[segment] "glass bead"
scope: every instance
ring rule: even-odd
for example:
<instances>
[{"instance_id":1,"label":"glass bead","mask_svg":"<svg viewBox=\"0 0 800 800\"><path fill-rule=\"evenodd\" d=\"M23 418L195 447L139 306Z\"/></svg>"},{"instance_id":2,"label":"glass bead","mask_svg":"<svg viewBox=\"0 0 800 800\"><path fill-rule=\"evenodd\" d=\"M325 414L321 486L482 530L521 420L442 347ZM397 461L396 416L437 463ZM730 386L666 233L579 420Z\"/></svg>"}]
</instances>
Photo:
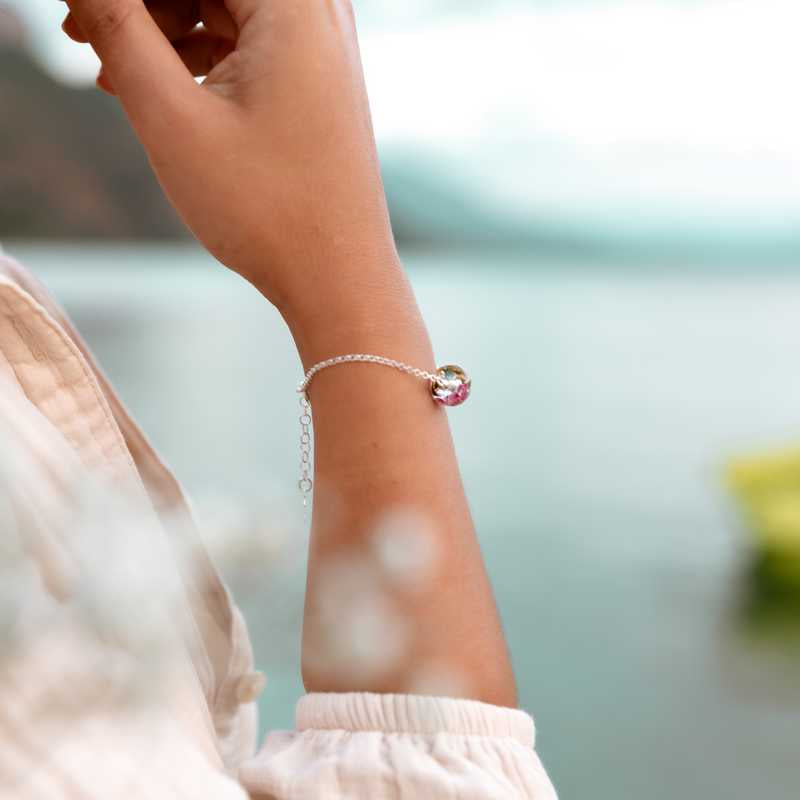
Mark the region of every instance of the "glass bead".
<instances>
[{"instance_id":1,"label":"glass bead","mask_svg":"<svg viewBox=\"0 0 800 800\"><path fill-rule=\"evenodd\" d=\"M471 391L471 380L460 366L448 365L439 368L436 373L439 382L432 382L431 390L434 401L441 405L452 407L460 405L466 401Z\"/></svg>"}]
</instances>

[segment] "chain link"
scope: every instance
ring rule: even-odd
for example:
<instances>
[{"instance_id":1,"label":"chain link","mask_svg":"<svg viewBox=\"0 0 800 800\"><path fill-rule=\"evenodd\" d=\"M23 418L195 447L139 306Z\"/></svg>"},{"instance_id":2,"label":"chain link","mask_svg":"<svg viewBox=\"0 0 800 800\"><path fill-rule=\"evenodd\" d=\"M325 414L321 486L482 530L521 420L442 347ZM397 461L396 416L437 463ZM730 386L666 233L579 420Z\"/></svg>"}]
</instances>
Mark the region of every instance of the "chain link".
<instances>
[{"instance_id":1,"label":"chain link","mask_svg":"<svg viewBox=\"0 0 800 800\"><path fill-rule=\"evenodd\" d=\"M303 498L303 505L307 506L313 491L312 466L312 436L311 432L312 420L311 405L307 390L314 376L324 369L344 363L370 363L382 365L395 369L422 380L441 385L445 382L436 374L417 368L396 360L380 356L365 354L350 354L329 359L312 366L305 375L297 390L300 395L300 403L301 413L299 419L301 428L300 443L301 458L299 488Z\"/></svg>"},{"instance_id":2,"label":"chain link","mask_svg":"<svg viewBox=\"0 0 800 800\"><path fill-rule=\"evenodd\" d=\"M442 380L438 375L409 365L396 360L380 356L365 354L350 354L329 359L312 366L305 375L303 380L297 389L297 393L305 393L314 376L324 369L344 363L371 363L383 365L403 372L417 378L441 384Z\"/></svg>"},{"instance_id":3,"label":"chain link","mask_svg":"<svg viewBox=\"0 0 800 800\"><path fill-rule=\"evenodd\" d=\"M311 437L311 428L312 420L310 403L305 393L300 398L301 413L299 418L301 429L300 442L301 464L301 475L298 485L303 498L303 505L307 506L313 488L311 454L312 450Z\"/></svg>"}]
</instances>

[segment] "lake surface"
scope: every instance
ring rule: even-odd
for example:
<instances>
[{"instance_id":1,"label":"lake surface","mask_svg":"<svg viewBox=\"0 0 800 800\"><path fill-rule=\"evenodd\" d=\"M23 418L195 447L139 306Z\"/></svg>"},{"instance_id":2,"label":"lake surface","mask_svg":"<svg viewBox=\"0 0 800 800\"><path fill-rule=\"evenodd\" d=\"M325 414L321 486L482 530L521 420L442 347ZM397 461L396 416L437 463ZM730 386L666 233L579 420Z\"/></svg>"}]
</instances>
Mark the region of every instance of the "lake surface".
<instances>
[{"instance_id":1,"label":"lake surface","mask_svg":"<svg viewBox=\"0 0 800 800\"><path fill-rule=\"evenodd\" d=\"M672 800L676 797L709 800L795 800L800 792L800 663L786 631L754 636L738 611L749 542L722 484L728 457L800 440L800 273L626 270L484 258L413 257L407 260L440 360L462 362L475 377L474 398L450 414L466 483L513 653L524 707L537 716L539 750L563 798ZM291 518L298 467L295 387L302 371L279 316L247 285L192 248L77 248L20 246L8 248L44 278L72 315L137 419L193 494L267 508ZM262 701L264 727L288 727L301 689L298 674L304 543L299 526L288 525L284 553L266 577L230 572L252 627L259 665L271 679Z\"/></svg>"}]
</instances>

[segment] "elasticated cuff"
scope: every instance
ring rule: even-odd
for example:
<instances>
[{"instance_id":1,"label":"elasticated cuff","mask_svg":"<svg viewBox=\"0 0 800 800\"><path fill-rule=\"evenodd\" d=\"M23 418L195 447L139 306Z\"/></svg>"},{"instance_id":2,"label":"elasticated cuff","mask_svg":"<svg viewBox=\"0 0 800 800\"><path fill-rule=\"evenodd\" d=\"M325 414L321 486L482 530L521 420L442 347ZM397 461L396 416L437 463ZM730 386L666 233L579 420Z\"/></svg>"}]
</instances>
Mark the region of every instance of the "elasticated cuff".
<instances>
[{"instance_id":1,"label":"elasticated cuff","mask_svg":"<svg viewBox=\"0 0 800 800\"><path fill-rule=\"evenodd\" d=\"M296 722L298 731L319 730L369 731L431 735L443 733L513 739L532 748L535 742L535 728L533 719L522 711L498 707L475 701L407 695L383 695L360 693L346 694L310 694L300 700L297 707Z\"/></svg>"}]
</instances>

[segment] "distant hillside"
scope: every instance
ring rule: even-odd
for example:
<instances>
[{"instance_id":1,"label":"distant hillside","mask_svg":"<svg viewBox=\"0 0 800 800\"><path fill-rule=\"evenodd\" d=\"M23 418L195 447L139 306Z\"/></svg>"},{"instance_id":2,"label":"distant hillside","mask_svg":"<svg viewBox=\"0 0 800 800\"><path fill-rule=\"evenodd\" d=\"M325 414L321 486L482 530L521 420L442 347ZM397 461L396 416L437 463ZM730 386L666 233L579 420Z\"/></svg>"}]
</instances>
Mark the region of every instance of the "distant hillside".
<instances>
[{"instance_id":1,"label":"distant hillside","mask_svg":"<svg viewBox=\"0 0 800 800\"><path fill-rule=\"evenodd\" d=\"M23 30L8 12L0 16L0 240L21 239L181 240L190 237L180 220L167 202L117 101L94 88L76 89L59 84L26 53ZM601 238L543 221L519 220L481 204L473 187L459 183L459 176L447 173L426 153L399 151L384 153L384 176L394 231L399 245L405 248L509 248L551 254L583 255L605 251L607 244Z\"/></svg>"},{"instance_id":2,"label":"distant hillside","mask_svg":"<svg viewBox=\"0 0 800 800\"><path fill-rule=\"evenodd\" d=\"M92 88L74 89L56 82L25 52L22 32L8 15L0 19L0 239L183 239L189 235L163 195L117 101ZM401 245L432 247L460 244L511 242L520 234L501 220L494 220L474 205L473 199L452 186L426 161L394 153L384 172L396 235Z\"/></svg>"},{"instance_id":3,"label":"distant hillside","mask_svg":"<svg viewBox=\"0 0 800 800\"><path fill-rule=\"evenodd\" d=\"M166 200L150 169L147 158L131 130L117 101L92 88L80 89L66 87L53 80L21 47L21 36L15 31L15 35L0 36L0 119L0 241L11 238L80 239L180 239L189 236ZM415 181L404 165L402 169L389 169L387 176L388 191L398 238L405 244L428 246L459 239L464 231L437 220L437 211L419 206L419 194L413 190ZM423 193L441 201L441 187L425 185ZM8 19L0 31L9 31Z\"/></svg>"},{"instance_id":4,"label":"distant hillside","mask_svg":"<svg viewBox=\"0 0 800 800\"><path fill-rule=\"evenodd\" d=\"M164 197L117 101L92 88L76 89L59 84L27 54L24 31L15 16L0 6L0 239L54 239L159 240L188 238L188 233ZM581 252L586 244L571 231L558 231L547 225L521 224L480 205L473 191L458 184L457 176L445 174L424 153L384 153L384 175L396 238L403 247L533 247L546 252Z\"/></svg>"},{"instance_id":5,"label":"distant hillside","mask_svg":"<svg viewBox=\"0 0 800 800\"><path fill-rule=\"evenodd\" d=\"M2 238L173 238L185 236L184 228L164 198L150 170L147 160L116 102L95 90L70 89L55 82L21 49L0 40L0 233Z\"/></svg>"}]
</instances>

